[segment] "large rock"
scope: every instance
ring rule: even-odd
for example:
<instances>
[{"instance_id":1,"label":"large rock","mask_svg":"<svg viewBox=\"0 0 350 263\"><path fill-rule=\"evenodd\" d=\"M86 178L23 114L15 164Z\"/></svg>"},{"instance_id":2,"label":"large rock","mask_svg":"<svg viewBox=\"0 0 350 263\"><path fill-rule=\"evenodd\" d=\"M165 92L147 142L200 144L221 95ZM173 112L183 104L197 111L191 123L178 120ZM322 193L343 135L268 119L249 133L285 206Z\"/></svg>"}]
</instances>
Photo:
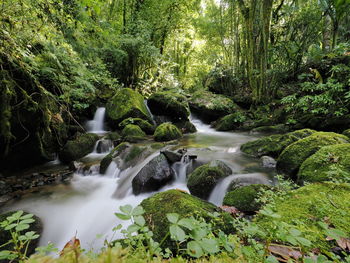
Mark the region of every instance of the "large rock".
<instances>
[{"instance_id":1,"label":"large rock","mask_svg":"<svg viewBox=\"0 0 350 263\"><path fill-rule=\"evenodd\" d=\"M207 91L202 90L193 94L189 102L191 109L196 113L208 121L213 121L225 116L240 109L232 100L222 95L214 94Z\"/></svg>"},{"instance_id":2,"label":"large rock","mask_svg":"<svg viewBox=\"0 0 350 263\"><path fill-rule=\"evenodd\" d=\"M187 120L190 113L189 106L186 97L182 95L171 92L158 92L153 94L152 94L148 100L148 105L151 111L155 115L163 115L171 117L172 120Z\"/></svg>"},{"instance_id":3,"label":"large rock","mask_svg":"<svg viewBox=\"0 0 350 263\"><path fill-rule=\"evenodd\" d=\"M349 142L349 140L346 136L330 132L317 132L303 139L297 141L289 145L280 155L277 161L276 167L278 172L288 176L294 179L298 172L299 168L305 160L320 149L325 146L340 144Z\"/></svg>"},{"instance_id":4,"label":"large rock","mask_svg":"<svg viewBox=\"0 0 350 263\"><path fill-rule=\"evenodd\" d=\"M232 174L232 170L225 163L221 161L214 161L208 164L203 165L194 170L188 177L187 185L191 193L191 194L203 199L207 199L215 186L218 182L221 179Z\"/></svg>"},{"instance_id":5,"label":"large rock","mask_svg":"<svg viewBox=\"0 0 350 263\"><path fill-rule=\"evenodd\" d=\"M273 135L261 138L257 140L245 143L241 147L241 151L247 154L251 155L255 157L260 157L265 155L277 158L284 149L289 145L301 139L309 136L316 132L316 131L308 129L302 129L304 130L299 130L282 135Z\"/></svg>"},{"instance_id":6,"label":"large rock","mask_svg":"<svg viewBox=\"0 0 350 263\"><path fill-rule=\"evenodd\" d=\"M184 134L189 133L193 133L197 131L197 130L193 123L188 120L184 121L176 122L173 124Z\"/></svg>"},{"instance_id":7,"label":"large rock","mask_svg":"<svg viewBox=\"0 0 350 263\"><path fill-rule=\"evenodd\" d=\"M170 166L165 155L161 153L156 157L152 159L149 163L144 166L132 180L132 185L133 192L136 196L141 193L155 191L159 189L173 179L175 175L174 170Z\"/></svg>"},{"instance_id":8,"label":"large rock","mask_svg":"<svg viewBox=\"0 0 350 263\"><path fill-rule=\"evenodd\" d=\"M106 106L106 114L108 119L113 127L117 127L118 124L125 119L132 117L133 118L139 118L147 120L151 120L151 117L144 102L143 96L137 92L131 89L127 88L123 88L118 90L116 94L109 100Z\"/></svg>"},{"instance_id":9,"label":"large rock","mask_svg":"<svg viewBox=\"0 0 350 263\"><path fill-rule=\"evenodd\" d=\"M157 127L155 131L154 136L155 141L169 141L181 138L182 136L182 134L180 130L174 125L170 123L163 123Z\"/></svg>"},{"instance_id":10,"label":"large rock","mask_svg":"<svg viewBox=\"0 0 350 263\"><path fill-rule=\"evenodd\" d=\"M317 182L333 180L343 180L350 181L350 144L338 144L324 147L308 158L304 161L299 170L298 175L298 181Z\"/></svg>"},{"instance_id":11,"label":"large rock","mask_svg":"<svg viewBox=\"0 0 350 263\"><path fill-rule=\"evenodd\" d=\"M271 210L276 214L280 216L279 218L273 218L259 213L255 220L257 224L269 234L268 238L271 240L278 240L276 229L276 225L281 225L284 223L290 224L296 229L302 232L302 236L311 241L312 247L326 251L333 247L335 243L327 241L324 228L321 227L320 222L326 223L330 229L334 228L342 231L349 235L350 231L350 184L320 183L313 183L290 192L283 198L277 197L273 200Z\"/></svg>"},{"instance_id":12,"label":"large rock","mask_svg":"<svg viewBox=\"0 0 350 263\"><path fill-rule=\"evenodd\" d=\"M138 126L133 124L128 124L130 125L125 126L121 133L124 138L131 136L137 137L141 137L142 138L146 136L145 132Z\"/></svg>"},{"instance_id":13,"label":"large rock","mask_svg":"<svg viewBox=\"0 0 350 263\"><path fill-rule=\"evenodd\" d=\"M95 144L99 138L97 134L85 133L87 134L82 134L77 136L76 139L68 141L63 148L59 154L59 158L62 162L67 163L77 160L92 152L95 146Z\"/></svg>"},{"instance_id":14,"label":"large rock","mask_svg":"<svg viewBox=\"0 0 350 263\"><path fill-rule=\"evenodd\" d=\"M223 205L231 206L235 207L239 210L245 212L254 212L259 210L261 206L261 202L260 204L256 199L259 195L259 194L262 190L266 190L270 188L270 186L262 184L252 184L250 185L244 186L237 188L232 191L228 192L225 196L223 201Z\"/></svg>"},{"instance_id":15,"label":"large rock","mask_svg":"<svg viewBox=\"0 0 350 263\"><path fill-rule=\"evenodd\" d=\"M19 233L23 234L30 231L33 231L40 236L43 230L43 226L41 221L38 217L34 215L33 218L36 221L30 224L29 225L29 229L24 230ZM0 227L0 243L1 245L6 243L10 240L12 239L9 231L7 231ZM35 248L38 246L39 242L39 237L38 239L32 240L29 245L28 248L27 252L27 256L29 256L35 252ZM0 222L4 221L8 217L12 215L18 211L13 211L11 212L7 212L3 214L0 215ZM13 245L8 245L4 247L1 247L1 250L13 250ZM5 263L9 261L4 260L0 260L0 263ZM28 215L28 213L24 212L22 216L24 216Z\"/></svg>"},{"instance_id":16,"label":"large rock","mask_svg":"<svg viewBox=\"0 0 350 263\"><path fill-rule=\"evenodd\" d=\"M117 146L107 155L101 160L100 167L100 173L104 175L108 167L113 160L115 158L128 148L132 147L131 146L129 143L125 142L123 142Z\"/></svg>"},{"instance_id":17,"label":"large rock","mask_svg":"<svg viewBox=\"0 0 350 263\"><path fill-rule=\"evenodd\" d=\"M180 218L186 218L191 216L204 218L207 222L211 222L214 226L214 229L219 229L227 233L233 233L232 222L231 224L232 218L229 214L223 212L213 204L204 201L179 190L170 190L153 195L153 196L142 201L141 205L145 211L145 217L148 225L154 234L153 239L158 242L161 242L167 235L170 224L166 216L169 213L175 213L179 214ZM170 242L170 238L168 237L163 244L164 247L174 247L175 243ZM218 217L213 218L212 214L216 212L220 213Z\"/></svg>"},{"instance_id":18,"label":"large rock","mask_svg":"<svg viewBox=\"0 0 350 263\"><path fill-rule=\"evenodd\" d=\"M238 128L246 121L246 117L242 112L238 111L237 112L227 115L224 117L218 120L214 125L215 129L219 131L228 131L233 130Z\"/></svg>"},{"instance_id":19,"label":"large rock","mask_svg":"<svg viewBox=\"0 0 350 263\"><path fill-rule=\"evenodd\" d=\"M151 124L147 121L140 118L128 118L124 120L119 124L119 126L122 130L123 129L128 125L131 124L139 126L146 134L151 135L153 134L155 129L154 125Z\"/></svg>"}]
</instances>

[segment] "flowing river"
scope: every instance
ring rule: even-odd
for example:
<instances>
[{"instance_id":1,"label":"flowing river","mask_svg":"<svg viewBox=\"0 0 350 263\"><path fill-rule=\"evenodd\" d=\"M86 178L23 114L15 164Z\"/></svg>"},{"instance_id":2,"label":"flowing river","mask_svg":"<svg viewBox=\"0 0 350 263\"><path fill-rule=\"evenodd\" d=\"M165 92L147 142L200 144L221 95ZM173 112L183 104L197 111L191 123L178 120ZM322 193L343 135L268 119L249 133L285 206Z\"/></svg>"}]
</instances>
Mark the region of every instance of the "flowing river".
<instances>
[{"instance_id":1,"label":"flowing river","mask_svg":"<svg viewBox=\"0 0 350 263\"><path fill-rule=\"evenodd\" d=\"M121 237L113 233L112 228L120 223L126 226L130 222L122 222L113 214L118 211L120 206L127 204L134 206L138 205L142 200L154 194L155 192L135 196L132 192L131 180L151 159L158 155L159 150L142 160L134 166L121 171L116 163L112 162L104 175L99 174L99 161L113 148L111 142L102 142L103 147L95 147L95 151L84 158L83 162L88 163L90 167L78 169L69 183L44 187L39 192L22 196L20 200L13 201L5 206L2 211L17 210L21 209L35 214L43 220L44 228L40 241L40 245L44 246L51 242L60 250L75 234L80 240L83 248L95 250L102 247L105 239L109 241ZM219 182L212 192L208 201L217 205L221 205L227 189L231 182L236 181L242 184L260 183L267 184L273 184L274 170L263 168L260 164L259 160L251 158L241 153L239 149L241 144L257 138L247 133L227 132L218 132L192 115L191 120L198 130L196 133L184 136L178 143L177 149L187 148L187 154L197 156L196 161L182 160L172 165L176 173L176 179L171 183L161 188L158 192L176 188L188 191L186 184L186 172L197 163L205 163L215 160L222 160L232 169L233 174ZM103 124L104 116L104 108L99 108L96 113L94 119L88 123L89 131L101 134L105 133ZM52 162L49 166L58 166L59 162Z\"/></svg>"}]
</instances>

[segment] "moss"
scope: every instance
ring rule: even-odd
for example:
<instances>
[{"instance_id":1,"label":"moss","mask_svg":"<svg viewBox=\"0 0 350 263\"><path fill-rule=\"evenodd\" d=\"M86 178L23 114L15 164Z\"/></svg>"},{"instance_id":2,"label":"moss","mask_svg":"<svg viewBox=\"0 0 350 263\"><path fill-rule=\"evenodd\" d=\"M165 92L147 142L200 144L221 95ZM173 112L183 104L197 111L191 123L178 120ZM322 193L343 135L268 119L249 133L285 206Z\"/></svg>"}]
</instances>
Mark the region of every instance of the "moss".
<instances>
[{"instance_id":1,"label":"moss","mask_svg":"<svg viewBox=\"0 0 350 263\"><path fill-rule=\"evenodd\" d=\"M304 233L305 237L313 243L312 246L318 248L329 249L331 245L330 241L326 241L327 236L318 224L319 221L326 222L331 226L341 230L350 235L350 184L320 183L314 183L290 192L284 199L276 199L273 205L273 210L282 217L271 221L271 218L261 214L256 218L256 222L264 229L272 235L272 238L276 238L274 235L276 226L283 222L290 224Z\"/></svg>"},{"instance_id":2,"label":"moss","mask_svg":"<svg viewBox=\"0 0 350 263\"><path fill-rule=\"evenodd\" d=\"M125 162L129 162L136 158L138 156L144 151L147 149L143 147L133 146L131 147L133 148L131 148L129 153L128 154L125 158Z\"/></svg>"},{"instance_id":3,"label":"moss","mask_svg":"<svg viewBox=\"0 0 350 263\"><path fill-rule=\"evenodd\" d=\"M188 180L187 185L191 193L192 194L203 199L207 199L215 186L220 179L226 177L225 172L221 168L217 166L211 167L210 164L206 164L201 166L196 169L188 176Z\"/></svg>"},{"instance_id":4,"label":"moss","mask_svg":"<svg viewBox=\"0 0 350 263\"><path fill-rule=\"evenodd\" d=\"M243 113L238 111L239 112L237 112L227 115L216 122L214 126L216 130L221 131L227 131L236 129L244 123L246 119L246 117Z\"/></svg>"},{"instance_id":5,"label":"moss","mask_svg":"<svg viewBox=\"0 0 350 263\"><path fill-rule=\"evenodd\" d=\"M140 118L128 118L124 120L118 126L122 129L128 125L132 124L135 125L139 126L146 134L152 135L154 132L154 126L147 121Z\"/></svg>"},{"instance_id":6,"label":"moss","mask_svg":"<svg viewBox=\"0 0 350 263\"><path fill-rule=\"evenodd\" d=\"M59 154L59 158L62 162L67 163L71 162L72 161L77 160L92 152L94 148L96 141L100 138L95 134L87 133L85 134L80 135L74 140L72 140L68 141Z\"/></svg>"},{"instance_id":7,"label":"moss","mask_svg":"<svg viewBox=\"0 0 350 263\"><path fill-rule=\"evenodd\" d=\"M282 124L277 124L279 125L266 126L262 126L252 129L251 132L265 133L276 134L284 133L288 131L288 127L286 125Z\"/></svg>"},{"instance_id":8,"label":"moss","mask_svg":"<svg viewBox=\"0 0 350 263\"><path fill-rule=\"evenodd\" d=\"M182 122L177 122L173 124L182 131L182 133L186 134L187 133L195 133L197 130L193 123L192 123L189 121L180 121Z\"/></svg>"},{"instance_id":9,"label":"moss","mask_svg":"<svg viewBox=\"0 0 350 263\"><path fill-rule=\"evenodd\" d=\"M191 98L189 102L192 109L198 114L209 120L215 120L219 118L234 112L235 110L239 109L237 105L230 99L222 95L214 94L210 92L201 90L194 93Z\"/></svg>"},{"instance_id":10,"label":"moss","mask_svg":"<svg viewBox=\"0 0 350 263\"><path fill-rule=\"evenodd\" d=\"M163 123L156 128L154 135L154 139L157 141L168 141L177 139L182 137L182 134L180 130L174 125L170 123Z\"/></svg>"},{"instance_id":11,"label":"moss","mask_svg":"<svg viewBox=\"0 0 350 263\"><path fill-rule=\"evenodd\" d=\"M120 136L119 133L115 132L111 132L107 134L104 138L110 140L114 142L115 141L116 141L120 140Z\"/></svg>"},{"instance_id":12,"label":"moss","mask_svg":"<svg viewBox=\"0 0 350 263\"><path fill-rule=\"evenodd\" d=\"M145 104L143 96L137 92L131 89L127 88L123 88L118 90L116 94L109 100L106 106L106 114L112 125L115 126L123 120L131 117L135 118L139 118L148 120L152 120Z\"/></svg>"},{"instance_id":13,"label":"moss","mask_svg":"<svg viewBox=\"0 0 350 263\"><path fill-rule=\"evenodd\" d=\"M350 138L350 129L348 129L344 131L341 133L349 138Z\"/></svg>"},{"instance_id":14,"label":"moss","mask_svg":"<svg viewBox=\"0 0 350 263\"><path fill-rule=\"evenodd\" d=\"M227 233L233 231L232 226L229 222L231 222L232 218L231 216L221 211L214 205L179 190L169 190L164 192L158 193L142 201L141 205L145 211L145 217L148 225L154 233L153 239L159 243L167 234L169 230L169 223L166 217L166 213L178 213L181 219L182 218L194 216L195 217L203 217L207 222L211 222L218 228ZM215 212L219 212L220 216L214 218L210 215ZM165 242L164 246L169 245L169 242Z\"/></svg>"},{"instance_id":15,"label":"moss","mask_svg":"<svg viewBox=\"0 0 350 263\"><path fill-rule=\"evenodd\" d=\"M125 126L121 133L123 137L132 136L143 137L147 136L146 135L140 127L136 125L130 124L126 126Z\"/></svg>"},{"instance_id":16,"label":"moss","mask_svg":"<svg viewBox=\"0 0 350 263\"><path fill-rule=\"evenodd\" d=\"M346 136L330 132L317 132L303 139L297 141L289 145L280 155L277 161L276 167L278 172L289 176L294 179L299 169L299 168L306 159L313 154L323 147L326 146L338 144L347 143L349 139Z\"/></svg>"},{"instance_id":17,"label":"moss","mask_svg":"<svg viewBox=\"0 0 350 263\"><path fill-rule=\"evenodd\" d=\"M243 186L236 189L227 193L224 198L223 203L223 205L231 206L235 207L239 210L245 212L254 212L259 210L261 205L260 203L255 200L258 196L260 191L263 190L271 188L269 187L271 186L260 184L253 184L251 185Z\"/></svg>"},{"instance_id":18,"label":"moss","mask_svg":"<svg viewBox=\"0 0 350 263\"><path fill-rule=\"evenodd\" d=\"M100 167L100 173L103 174L105 173L108 167L114 158L115 158L119 155L126 149L131 146L129 144L125 142L124 142L122 143L121 143L117 146L107 155L101 160Z\"/></svg>"},{"instance_id":19,"label":"moss","mask_svg":"<svg viewBox=\"0 0 350 263\"><path fill-rule=\"evenodd\" d=\"M41 235L43 228L42 222L41 221L38 217L34 215L33 218L36 222L31 223L29 229L25 230L21 232L22 234L26 232L33 231L37 234ZM0 228L0 244L2 245L8 242L11 238L10 232L5 230L1 227ZM39 239L37 239L30 242L27 252L27 257L35 252L35 248L37 247L39 243ZM7 212L3 214L0 215L0 222L4 221L8 217L18 211L13 211L11 212ZM0 248L2 249L0 250L11 250L13 249L13 245L11 245L11 244ZM0 260L1 263L2 263L9 262L4 260ZM29 213L24 212L23 215L27 215Z\"/></svg>"},{"instance_id":20,"label":"moss","mask_svg":"<svg viewBox=\"0 0 350 263\"><path fill-rule=\"evenodd\" d=\"M284 149L291 144L303 138L307 137L311 135L316 131L308 129L299 130L282 135L273 135L243 144L241 147L241 151L247 154L257 157L265 156L265 155L277 158Z\"/></svg>"},{"instance_id":21,"label":"moss","mask_svg":"<svg viewBox=\"0 0 350 263\"><path fill-rule=\"evenodd\" d=\"M169 116L176 120L178 119L187 120L190 113L189 106L186 97L182 95L171 92L159 92L152 94L148 100L148 105L154 115L162 115Z\"/></svg>"},{"instance_id":22,"label":"moss","mask_svg":"<svg viewBox=\"0 0 350 263\"><path fill-rule=\"evenodd\" d=\"M322 148L314 154L304 161L299 170L298 175L298 181L317 182L332 180L345 180L350 181L350 144L339 144L337 145L327 146Z\"/></svg>"}]
</instances>

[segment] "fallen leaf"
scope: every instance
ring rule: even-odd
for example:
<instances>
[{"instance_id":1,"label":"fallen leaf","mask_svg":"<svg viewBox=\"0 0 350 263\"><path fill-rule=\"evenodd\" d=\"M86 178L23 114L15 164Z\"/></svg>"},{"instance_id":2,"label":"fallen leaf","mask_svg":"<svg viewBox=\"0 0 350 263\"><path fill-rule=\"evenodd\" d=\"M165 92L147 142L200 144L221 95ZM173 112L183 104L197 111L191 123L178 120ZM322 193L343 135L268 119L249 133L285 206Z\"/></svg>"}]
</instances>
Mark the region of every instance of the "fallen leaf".
<instances>
[{"instance_id":1,"label":"fallen leaf","mask_svg":"<svg viewBox=\"0 0 350 263\"><path fill-rule=\"evenodd\" d=\"M338 246L344 250L350 250L350 239L346 238L342 238L344 237L340 238L341 239L337 240L337 244L340 245Z\"/></svg>"},{"instance_id":2,"label":"fallen leaf","mask_svg":"<svg viewBox=\"0 0 350 263\"><path fill-rule=\"evenodd\" d=\"M269 251L273 254L283 257L284 260L294 259L298 259L302 257L302 253L300 251L293 249L295 248L285 246L275 245L270 245L268 248Z\"/></svg>"},{"instance_id":3,"label":"fallen leaf","mask_svg":"<svg viewBox=\"0 0 350 263\"><path fill-rule=\"evenodd\" d=\"M77 236L74 236L71 240L67 242L62 250L61 249L60 256L62 256L68 251L74 251L78 256L80 249L80 240L75 237Z\"/></svg>"},{"instance_id":4,"label":"fallen leaf","mask_svg":"<svg viewBox=\"0 0 350 263\"><path fill-rule=\"evenodd\" d=\"M219 208L228 213L235 216L240 215L241 215L241 212L236 208L232 206L220 206Z\"/></svg>"}]
</instances>

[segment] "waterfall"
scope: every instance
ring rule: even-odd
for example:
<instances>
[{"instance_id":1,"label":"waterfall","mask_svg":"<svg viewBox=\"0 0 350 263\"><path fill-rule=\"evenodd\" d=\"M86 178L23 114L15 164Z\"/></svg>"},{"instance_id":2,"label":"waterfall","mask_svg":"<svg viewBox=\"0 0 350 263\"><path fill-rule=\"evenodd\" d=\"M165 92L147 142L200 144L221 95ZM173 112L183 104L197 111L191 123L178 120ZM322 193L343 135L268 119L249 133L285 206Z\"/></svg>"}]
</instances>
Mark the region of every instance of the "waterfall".
<instances>
[{"instance_id":1,"label":"waterfall","mask_svg":"<svg viewBox=\"0 0 350 263\"><path fill-rule=\"evenodd\" d=\"M190 116L190 120L192 123L196 128L199 133L213 133L218 132L215 129L211 128L210 124L206 124L202 121L196 117L192 114Z\"/></svg>"},{"instance_id":2,"label":"waterfall","mask_svg":"<svg viewBox=\"0 0 350 263\"><path fill-rule=\"evenodd\" d=\"M266 174L262 173L253 173L249 174L234 174L223 179L219 182L217 183L215 187L212 191L209 197L208 201L218 206L221 206L226 193L231 183L236 183L238 187L239 186L243 186L253 184L267 184L267 185L271 184L271 182Z\"/></svg>"},{"instance_id":3,"label":"waterfall","mask_svg":"<svg viewBox=\"0 0 350 263\"><path fill-rule=\"evenodd\" d=\"M105 108L103 107L99 107L95 112L93 120L88 121L87 124L87 128L88 132L97 133L105 133L104 126L105 112Z\"/></svg>"}]
</instances>

